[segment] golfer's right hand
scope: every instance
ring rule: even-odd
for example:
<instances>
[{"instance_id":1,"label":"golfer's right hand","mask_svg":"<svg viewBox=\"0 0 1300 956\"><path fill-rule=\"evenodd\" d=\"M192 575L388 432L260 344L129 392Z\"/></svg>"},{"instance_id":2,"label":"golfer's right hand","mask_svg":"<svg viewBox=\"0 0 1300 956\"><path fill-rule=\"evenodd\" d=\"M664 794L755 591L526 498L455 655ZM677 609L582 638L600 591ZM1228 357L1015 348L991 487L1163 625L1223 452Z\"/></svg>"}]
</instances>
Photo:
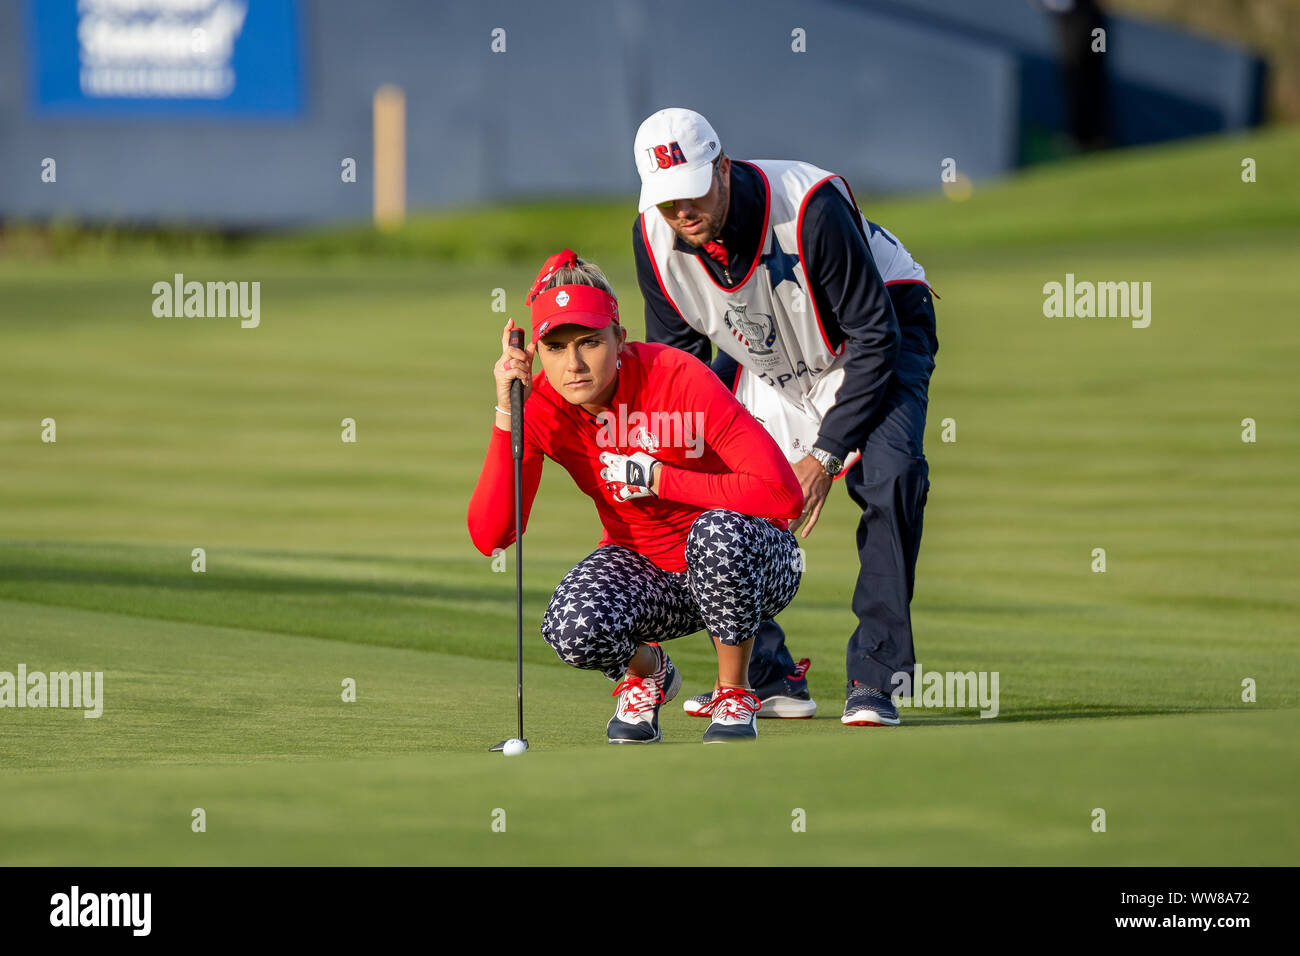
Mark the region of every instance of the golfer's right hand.
<instances>
[{"instance_id":1,"label":"golfer's right hand","mask_svg":"<svg viewBox=\"0 0 1300 956\"><path fill-rule=\"evenodd\" d=\"M510 348L509 341L510 331L516 327L512 318L507 321L502 338L502 354L494 366L494 375L496 384L497 404L502 409L510 410L510 383L517 378L523 382L523 398L526 402L531 390L533 358L536 350L536 344L527 344L525 349ZM529 341L525 330L525 343Z\"/></svg>"}]
</instances>

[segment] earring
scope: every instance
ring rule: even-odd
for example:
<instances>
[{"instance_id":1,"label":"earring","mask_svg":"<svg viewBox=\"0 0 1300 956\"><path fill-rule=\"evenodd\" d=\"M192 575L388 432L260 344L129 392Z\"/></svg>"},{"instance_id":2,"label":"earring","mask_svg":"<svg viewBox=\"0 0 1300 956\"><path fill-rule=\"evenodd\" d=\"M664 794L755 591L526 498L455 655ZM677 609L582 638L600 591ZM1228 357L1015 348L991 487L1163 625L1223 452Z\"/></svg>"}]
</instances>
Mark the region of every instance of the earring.
<instances>
[{"instance_id":1,"label":"earring","mask_svg":"<svg viewBox=\"0 0 1300 956\"><path fill-rule=\"evenodd\" d=\"M621 369L621 359L617 359L619 360L616 360L616 369Z\"/></svg>"}]
</instances>

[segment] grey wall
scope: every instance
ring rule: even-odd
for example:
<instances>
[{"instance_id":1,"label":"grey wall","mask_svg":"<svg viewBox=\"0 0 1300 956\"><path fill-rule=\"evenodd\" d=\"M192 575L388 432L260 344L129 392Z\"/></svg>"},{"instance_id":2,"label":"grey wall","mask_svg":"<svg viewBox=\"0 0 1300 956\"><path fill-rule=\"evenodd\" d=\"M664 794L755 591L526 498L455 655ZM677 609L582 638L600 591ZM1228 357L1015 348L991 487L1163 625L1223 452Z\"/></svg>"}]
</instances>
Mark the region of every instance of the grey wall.
<instances>
[{"instance_id":1,"label":"grey wall","mask_svg":"<svg viewBox=\"0 0 1300 956\"><path fill-rule=\"evenodd\" d=\"M498 0L471 4L412 0L324 0L300 4L307 109L293 122L180 119L54 119L33 115L28 105L25 12L19 0L0 0L0 217L194 222L257 226L368 219L371 206L371 98L384 82L402 85L407 95L408 203L416 209L531 196L633 196L638 185L630 147L639 120L664 105L690 106L711 118L728 152L739 158L801 158L842 173L859 193L934 188L943 157L959 157L959 167L978 181L1007 171L1017 160L1021 72L1015 43L1040 48L1051 41L1041 19L1024 0L822 0L701 3L696 0ZM1232 70L1194 44L1185 49L1209 92L1234 81ZM950 28L955 21L979 26L978 9L996 11L997 36ZM358 160L359 182L343 185L338 174L343 156ZM47 155L58 162L58 183L40 182L40 162ZM507 53L489 50L492 28L507 29ZM807 53L791 52L791 30L806 30Z\"/></svg>"},{"instance_id":2,"label":"grey wall","mask_svg":"<svg viewBox=\"0 0 1300 956\"><path fill-rule=\"evenodd\" d=\"M1015 75L1007 55L965 41L930 37L924 27L827 2L703 4L678 0L429 3L418 0L324 1L302 5L307 109L297 121L54 119L33 116L28 107L24 12L17 0L0 0L0 214L12 218L80 217L101 220L177 220L263 226L367 218L370 212L371 98L375 88L390 81L405 88L408 114L408 201L414 209L542 194L632 196L638 186L630 146L639 120L664 105L687 105L710 116L727 150L739 158L803 158L843 173L860 192L933 186L942 157L960 154L965 170L978 177L1006 170L1014 158L1014 120L1008 106ZM339 162L348 155L359 161L359 183L340 183ZM40 161L48 155L58 162L58 184L40 183ZM507 53L490 53L490 30L507 29ZM808 53L791 53L791 29L806 29Z\"/></svg>"}]
</instances>

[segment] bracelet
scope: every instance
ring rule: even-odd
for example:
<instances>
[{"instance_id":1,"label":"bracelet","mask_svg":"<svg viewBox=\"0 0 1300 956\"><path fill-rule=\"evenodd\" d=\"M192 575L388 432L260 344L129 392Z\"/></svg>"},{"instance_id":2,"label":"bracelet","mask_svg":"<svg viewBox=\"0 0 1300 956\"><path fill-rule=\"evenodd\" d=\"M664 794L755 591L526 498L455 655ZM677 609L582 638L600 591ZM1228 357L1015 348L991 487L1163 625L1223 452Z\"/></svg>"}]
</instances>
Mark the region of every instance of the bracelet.
<instances>
[{"instance_id":1,"label":"bracelet","mask_svg":"<svg viewBox=\"0 0 1300 956\"><path fill-rule=\"evenodd\" d=\"M494 405L494 409L498 412L509 416L512 414L508 411L503 409L498 406Z\"/></svg>"}]
</instances>

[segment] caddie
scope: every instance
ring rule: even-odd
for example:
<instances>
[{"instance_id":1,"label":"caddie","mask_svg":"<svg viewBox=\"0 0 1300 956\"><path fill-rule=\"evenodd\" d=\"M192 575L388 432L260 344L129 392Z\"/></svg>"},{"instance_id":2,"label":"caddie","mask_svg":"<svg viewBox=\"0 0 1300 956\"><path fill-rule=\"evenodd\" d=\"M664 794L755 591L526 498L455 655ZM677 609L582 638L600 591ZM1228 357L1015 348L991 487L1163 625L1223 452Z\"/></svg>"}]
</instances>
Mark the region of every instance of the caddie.
<instances>
[{"instance_id":1,"label":"caddie","mask_svg":"<svg viewBox=\"0 0 1300 956\"><path fill-rule=\"evenodd\" d=\"M632 243L645 308L646 340L681 348L712 364L715 371L775 439L790 462L803 490L802 539L811 534L833 481L842 477L852 500L863 510L855 534L861 564L851 606L859 622L847 644L844 725L897 725L900 717L891 696L898 674L912 675L915 659L910 608L929 481L923 443L929 383L938 347L932 293L924 271L895 236L861 214L843 177L805 162L780 160L734 161L724 153L720 138L706 118L688 109L668 108L647 117L635 135L634 154L642 185ZM817 710L806 685L807 658L795 665L779 626L769 619L759 629L749 669L750 684L763 702L760 716L811 717ZM706 693L685 702L687 713L701 712L712 698Z\"/></svg>"}]
</instances>

